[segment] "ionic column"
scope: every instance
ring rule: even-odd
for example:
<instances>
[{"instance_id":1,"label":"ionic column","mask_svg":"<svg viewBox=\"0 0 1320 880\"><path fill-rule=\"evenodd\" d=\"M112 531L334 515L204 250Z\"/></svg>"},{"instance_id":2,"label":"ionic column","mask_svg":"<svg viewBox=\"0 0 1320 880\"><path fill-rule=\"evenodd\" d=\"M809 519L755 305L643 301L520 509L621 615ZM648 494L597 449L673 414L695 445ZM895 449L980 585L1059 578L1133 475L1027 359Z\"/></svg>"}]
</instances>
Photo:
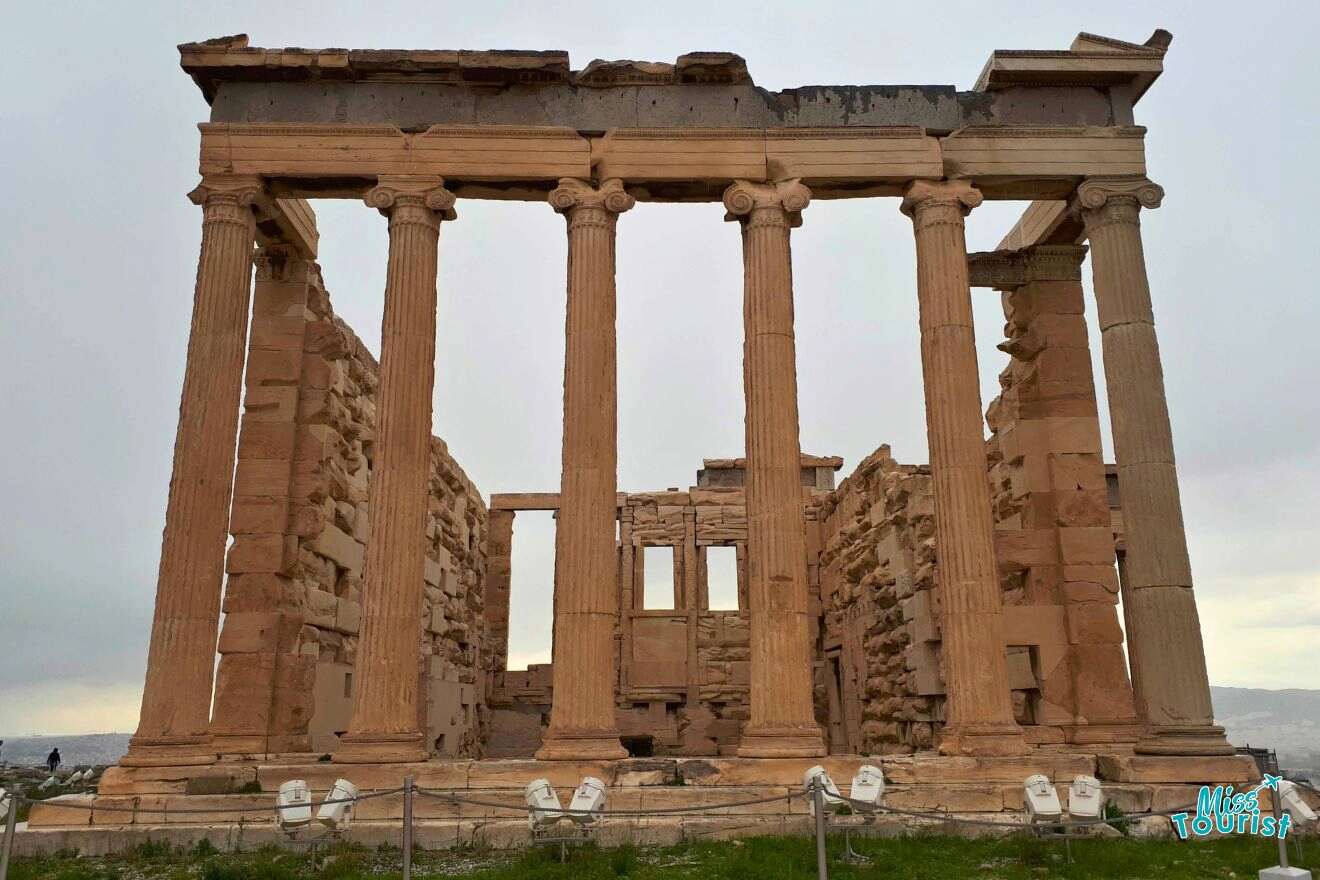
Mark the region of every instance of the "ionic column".
<instances>
[{"instance_id":1,"label":"ionic column","mask_svg":"<svg viewBox=\"0 0 1320 880\"><path fill-rule=\"evenodd\" d=\"M352 720L333 758L339 762L360 763L420 761L428 755L419 724L418 701L420 650L436 324L436 285L439 227L441 219L454 219L454 198L438 178L382 177L364 200L389 218L389 253L383 317L374 460L369 489L369 523L361 627L356 660Z\"/></svg>"},{"instance_id":2,"label":"ionic column","mask_svg":"<svg viewBox=\"0 0 1320 880\"><path fill-rule=\"evenodd\" d=\"M804 520L796 379L790 229L801 224L800 212L808 205L812 193L797 180L771 184L736 181L723 195L729 218L741 223L744 261L744 375L750 618L750 717L743 729L737 754L747 757L819 756L826 753L822 732L814 717Z\"/></svg>"},{"instance_id":3,"label":"ionic column","mask_svg":"<svg viewBox=\"0 0 1320 880\"><path fill-rule=\"evenodd\" d=\"M933 486L939 582L942 608L942 651L946 696L946 721L939 749L946 754L1000 755L1024 752L1024 739L1012 713L1001 608L1001 592L994 550L993 527L964 232L964 216L982 201L981 194L968 181L918 182L909 185L901 210L913 219L916 243L921 346L929 452Z\"/></svg>"},{"instance_id":4,"label":"ionic column","mask_svg":"<svg viewBox=\"0 0 1320 880\"><path fill-rule=\"evenodd\" d=\"M607 180L598 188L581 180L563 179L549 197L550 205L567 220L568 254L561 500L558 516L556 566L556 608L554 628L553 699L551 722L536 757L543 760L626 758L615 722L615 629L618 619L616 535L617 435L615 259L616 217L635 204L618 180Z\"/></svg>"},{"instance_id":5,"label":"ionic column","mask_svg":"<svg viewBox=\"0 0 1320 880\"><path fill-rule=\"evenodd\" d=\"M1215 725L1183 522L1166 398L1139 225L1139 209L1159 207L1164 190L1145 178L1092 178L1078 187L1077 200L1091 247L1094 283L1126 538L1126 576L1123 595L1129 652L1139 712L1149 729L1135 750L1151 754L1232 754L1221 727Z\"/></svg>"},{"instance_id":6,"label":"ionic column","mask_svg":"<svg viewBox=\"0 0 1320 880\"><path fill-rule=\"evenodd\" d=\"M208 731L236 441L250 299L255 219L251 206L262 190L259 178L209 176L188 197L204 209L202 237L159 570L154 614L139 725L120 764L127 766L211 764L216 757Z\"/></svg>"}]
</instances>

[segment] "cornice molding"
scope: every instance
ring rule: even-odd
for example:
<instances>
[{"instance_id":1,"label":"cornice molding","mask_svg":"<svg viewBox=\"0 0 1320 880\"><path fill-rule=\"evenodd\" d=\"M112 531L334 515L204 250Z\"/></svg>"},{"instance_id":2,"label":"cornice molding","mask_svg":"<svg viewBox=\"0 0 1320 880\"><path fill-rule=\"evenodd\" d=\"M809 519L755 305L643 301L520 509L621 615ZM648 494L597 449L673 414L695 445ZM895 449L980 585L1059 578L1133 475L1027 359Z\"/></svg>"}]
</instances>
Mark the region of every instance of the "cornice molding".
<instances>
[{"instance_id":1,"label":"cornice molding","mask_svg":"<svg viewBox=\"0 0 1320 880\"><path fill-rule=\"evenodd\" d=\"M1080 245L1038 245L1018 250L1004 250L970 253L968 257L969 284L973 287L986 287L1001 290L1010 290L1035 282L1066 281L1081 282L1081 266L1088 249Z\"/></svg>"}]
</instances>

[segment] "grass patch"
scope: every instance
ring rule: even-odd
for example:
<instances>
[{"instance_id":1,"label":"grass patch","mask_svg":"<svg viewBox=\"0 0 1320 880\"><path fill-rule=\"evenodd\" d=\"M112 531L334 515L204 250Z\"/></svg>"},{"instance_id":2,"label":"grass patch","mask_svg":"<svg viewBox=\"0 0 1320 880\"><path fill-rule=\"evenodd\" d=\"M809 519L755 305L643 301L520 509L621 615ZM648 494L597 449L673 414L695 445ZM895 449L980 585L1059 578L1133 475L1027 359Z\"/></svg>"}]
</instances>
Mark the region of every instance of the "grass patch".
<instances>
[{"instance_id":1,"label":"grass patch","mask_svg":"<svg viewBox=\"0 0 1320 880\"><path fill-rule=\"evenodd\" d=\"M1274 841L1246 836L1187 843L1170 840L1094 839L1072 841L1073 863L1066 862L1063 843L1022 836L974 839L922 834L897 838L853 838L854 848L872 860L867 866L843 863L843 839L831 836L828 844L831 880L950 880L970 877L991 880L1124 880L1128 878L1181 880L1249 878L1278 859ZM467 878L471 880L679 880L816 880L815 845L811 838L760 837L737 841L702 842L670 847L575 848L561 864L557 848L539 848L510 852L472 850L417 852L413 865L417 878ZM237 854L216 853L208 843L185 851L152 841L118 857L82 858L73 853L18 860L11 867L10 880L392 880L399 877L399 850L385 847L374 849L344 844L312 852L292 852L273 847ZM1320 842L1310 840L1302 867L1317 868Z\"/></svg>"}]
</instances>

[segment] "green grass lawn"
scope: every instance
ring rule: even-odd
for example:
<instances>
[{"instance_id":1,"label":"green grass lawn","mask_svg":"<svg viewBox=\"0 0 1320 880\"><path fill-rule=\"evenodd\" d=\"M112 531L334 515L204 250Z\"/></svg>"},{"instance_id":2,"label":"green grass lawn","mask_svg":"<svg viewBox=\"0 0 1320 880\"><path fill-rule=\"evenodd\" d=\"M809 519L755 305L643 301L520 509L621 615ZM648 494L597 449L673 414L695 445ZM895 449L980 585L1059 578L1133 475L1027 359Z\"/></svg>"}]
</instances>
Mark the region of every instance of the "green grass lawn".
<instances>
[{"instance_id":1,"label":"green grass lawn","mask_svg":"<svg viewBox=\"0 0 1320 880\"><path fill-rule=\"evenodd\" d=\"M1272 840L1244 837L1193 843L1124 839L1091 839L1072 842L1073 863L1066 863L1063 844L1019 837L974 840L934 835L919 835L901 838L854 840L854 848L873 859L870 865L854 866L840 862L844 841L830 837L830 878L941 880L945 878L1154 878L1160 880L1205 880L1209 878L1255 878L1257 870L1276 863L1277 849ZM558 850L418 852L414 860L414 875L423 878L465 877L474 880L587 880L697 878L725 880L814 880L817 874L813 839L764 837L728 842L709 842L657 848L581 849L570 852L566 863L559 863ZM11 866L10 880L359 880L390 880L399 876L400 854L397 849L372 850L344 845L307 855L270 848L242 854L219 854L205 844L190 851L172 851L165 846L148 844L120 857L80 858L73 854L19 860ZM1306 843L1302 866L1314 868L1320 861L1320 840Z\"/></svg>"}]
</instances>

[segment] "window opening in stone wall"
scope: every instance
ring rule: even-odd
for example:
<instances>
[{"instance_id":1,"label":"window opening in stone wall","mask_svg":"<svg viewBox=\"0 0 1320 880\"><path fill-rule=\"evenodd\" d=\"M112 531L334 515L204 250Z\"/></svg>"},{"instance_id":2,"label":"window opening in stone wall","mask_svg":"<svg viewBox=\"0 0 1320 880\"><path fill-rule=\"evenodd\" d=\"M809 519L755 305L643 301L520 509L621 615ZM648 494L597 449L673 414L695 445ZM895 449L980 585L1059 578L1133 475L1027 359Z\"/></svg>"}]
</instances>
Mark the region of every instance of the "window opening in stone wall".
<instances>
[{"instance_id":1,"label":"window opening in stone wall","mask_svg":"<svg viewBox=\"0 0 1320 880\"><path fill-rule=\"evenodd\" d=\"M553 511L519 511L514 519L511 547L507 660L506 668L510 670L526 670L529 664L549 663L551 659L551 644L553 624L553 600L556 526Z\"/></svg>"},{"instance_id":2,"label":"window opening in stone wall","mask_svg":"<svg viewBox=\"0 0 1320 880\"><path fill-rule=\"evenodd\" d=\"M670 546L648 546L643 548L644 556L643 604L644 610L669 610L674 608L674 548Z\"/></svg>"},{"instance_id":3,"label":"window opening in stone wall","mask_svg":"<svg viewBox=\"0 0 1320 880\"><path fill-rule=\"evenodd\" d=\"M739 611L738 592L737 552L735 546L708 546L706 551L707 593L709 610L724 611Z\"/></svg>"}]
</instances>

